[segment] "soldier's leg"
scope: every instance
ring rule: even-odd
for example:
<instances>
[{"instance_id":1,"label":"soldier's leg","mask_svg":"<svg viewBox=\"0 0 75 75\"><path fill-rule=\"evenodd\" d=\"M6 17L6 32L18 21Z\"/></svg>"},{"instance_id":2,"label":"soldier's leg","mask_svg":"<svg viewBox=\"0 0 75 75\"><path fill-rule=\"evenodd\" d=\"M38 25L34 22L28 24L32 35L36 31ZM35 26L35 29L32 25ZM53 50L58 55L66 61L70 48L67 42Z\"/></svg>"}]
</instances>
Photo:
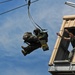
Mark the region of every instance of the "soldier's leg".
<instances>
[{"instance_id":1,"label":"soldier's leg","mask_svg":"<svg viewBox=\"0 0 75 75\"><path fill-rule=\"evenodd\" d=\"M25 50L21 50L21 51L25 57L27 54Z\"/></svg>"},{"instance_id":2,"label":"soldier's leg","mask_svg":"<svg viewBox=\"0 0 75 75\"><path fill-rule=\"evenodd\" d=\"M73 50L69 53L68 60L71 61L75 52L75 48L73 48Z\"/></svg>"},{"instance_id":3,"label":"soldier's leg","mask_svg":"<svg viewBox=\"0 0 75 75\"><path fill-rule=\"evenodd\" d=\"M29 54L33 51L41 47L40 46L39 44L34 44L36 45L29 45L26 47L21 47L25 50L22 50L22 53L25 55Z\"/></svg>"},{"instance_id":4,"label":"soldier's leg","mask_svg":"<svg viewBox=\"0 0 75 75\"><path fill-rule=\"evenodd\" d=\"M25 50L27 53L28 54L29 54L33 51L39 48L41 46L37 45L31 45L27 46Z\"/></svg>"},{"instance_id":5,"label":"soldier's leg","mask_svg":"<svg viewBox=\"0 0 75 75\"><path fill-rule=\"evenodd\" d=\"M73 56L73 52L72 51L69 53L68 60L71 61Z\"/></svg>"},{"instance_id":6,"label":"soldier's leg","mask_svg":"<svg viewBox=\"0 0 75 75\"><path fill-rule=\"evenodd\" d=\"M21 51L25 57L27 54L26 47L22 46L20 47L24 50L21 50Z\"/></svg>"}]
</instances>

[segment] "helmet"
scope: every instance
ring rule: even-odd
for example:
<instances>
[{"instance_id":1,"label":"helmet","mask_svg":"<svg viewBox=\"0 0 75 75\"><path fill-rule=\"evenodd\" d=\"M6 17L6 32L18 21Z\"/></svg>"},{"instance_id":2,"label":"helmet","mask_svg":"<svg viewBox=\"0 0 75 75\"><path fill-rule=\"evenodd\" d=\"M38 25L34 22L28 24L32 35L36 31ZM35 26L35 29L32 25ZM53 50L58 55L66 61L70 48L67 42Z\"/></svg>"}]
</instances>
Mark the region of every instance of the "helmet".
<instances>
[{"instance_id":1,"label":"helmet","mask_svg":"<svg viewBox=\"0 0 75 75\"><path fill-rule=\"evenodd\" d=\"M36 35L38 35L39 32L40 34L40 30L41 29L37 28L32 32Z\"/></svg>"}]
</instances>

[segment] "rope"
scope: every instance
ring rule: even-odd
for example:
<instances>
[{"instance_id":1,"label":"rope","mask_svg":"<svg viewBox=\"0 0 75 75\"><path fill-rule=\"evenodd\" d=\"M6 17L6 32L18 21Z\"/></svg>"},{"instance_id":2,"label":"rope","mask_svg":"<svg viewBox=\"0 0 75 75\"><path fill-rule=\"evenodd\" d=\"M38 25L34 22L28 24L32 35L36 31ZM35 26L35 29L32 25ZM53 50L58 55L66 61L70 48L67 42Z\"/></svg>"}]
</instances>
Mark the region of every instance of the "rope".
<instances>
[{"instance_id":1,"label":"rope","mask_svg":"<svg viewBox=\"0 0 75 75\"><path fill-rule=\"evenodd\" d=\"M28 15L30 20L34 26L36 28L35 24L31 15L30 16L30 12L28 8Z\"/></svg>"},{"instance_id":2,"label":"rope","mask_svg":"<svg viewBox=\"0 0 75 75\"><path fill-rule=\"evenodd\" d=\"M29 8L30 8L30 4L31 4L30 0L28 1L28 14L29 18L36 29L38 27L38 29L39 27L41 31L45 31L47 29L43 29L35 22L30 13L30 9ZM39 0L35 0L37 1ZM37 26L37 27L36 27L36 26Z\"/></svg>"}]
</instances>

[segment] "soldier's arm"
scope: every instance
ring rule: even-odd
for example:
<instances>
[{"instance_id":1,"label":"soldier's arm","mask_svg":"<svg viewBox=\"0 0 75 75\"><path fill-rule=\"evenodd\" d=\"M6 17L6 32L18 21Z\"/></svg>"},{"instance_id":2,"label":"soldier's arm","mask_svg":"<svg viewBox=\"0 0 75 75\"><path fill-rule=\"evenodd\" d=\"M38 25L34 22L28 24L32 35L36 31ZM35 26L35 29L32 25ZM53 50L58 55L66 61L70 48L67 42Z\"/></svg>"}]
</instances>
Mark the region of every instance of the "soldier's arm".
<instances>
[{"instance_id":1,"label":"soldier's arm","mask_svg":"<svg viewBox=\"0 0 75 75\"><path fill-rule=\"evenodd\" d=\"M37 38L41 39L49 37L48 36L47 32L41 32L39 37Z\"/></svg>"},{"instance_id":2,"label":"soldier's arm","mask_svg":"<svg viewBox=\"0 0 75 75\"><path fill-rule=\"evenodd\" d=\"M69 32L66 28L65 30L66 32L73 37L74 37L73 33Z\"/></svg>"},{"instance_id":3,"label":"soldier's arm","mask_svg":"<svg viewBox=\"0 0 75 75\"><path fill-rule=\"evenodd\" d=\"M65 40L70 40L70 38L61 36L60 33L56 33L56 34Z\"/></svg>"}]
</instances>

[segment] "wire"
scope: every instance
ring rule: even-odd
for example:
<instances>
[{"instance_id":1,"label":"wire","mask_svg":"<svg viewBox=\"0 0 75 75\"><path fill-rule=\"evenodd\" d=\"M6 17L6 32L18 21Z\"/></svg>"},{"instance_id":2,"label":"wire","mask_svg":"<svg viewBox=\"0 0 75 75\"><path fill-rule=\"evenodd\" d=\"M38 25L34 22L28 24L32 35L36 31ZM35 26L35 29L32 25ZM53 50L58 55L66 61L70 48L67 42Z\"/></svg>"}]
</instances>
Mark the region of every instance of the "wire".
<instances>
[{"instance_id":1,"label":"wire","mask_svg":"<svg viewBox=\"0 0 75 75\"><path fill-rule=\"evenodd\" d=\"M7 10L7 11L0 13L0 15L2 15L8 13L15 10L18 9L27 5L29 4L25 4L9 10ZM33 1L31 3L37 2L36 1ZM37 0L38 1L38 0Z\"/></svg>"},{"instance_id":2,"label":"wire","mask_svg":"<svg viewBox=\"0 0 75 75\"><path fill-rule=\"evenodd\" d=\"M17 7L4 12L0 13L0 15L3 15L4 14L12 11L18 9L27 5L28 4L25 4Z\"/></svg>"},{"instance_id":3,"label":"wire","mask_svg":"<svg viewBox=\"0 0 75 75\"><path fill-rule=\"evenodd\" d=\"M8 0L0 2L0 4L2 4L13 0Z\"/></svg>"}]
</instances>

